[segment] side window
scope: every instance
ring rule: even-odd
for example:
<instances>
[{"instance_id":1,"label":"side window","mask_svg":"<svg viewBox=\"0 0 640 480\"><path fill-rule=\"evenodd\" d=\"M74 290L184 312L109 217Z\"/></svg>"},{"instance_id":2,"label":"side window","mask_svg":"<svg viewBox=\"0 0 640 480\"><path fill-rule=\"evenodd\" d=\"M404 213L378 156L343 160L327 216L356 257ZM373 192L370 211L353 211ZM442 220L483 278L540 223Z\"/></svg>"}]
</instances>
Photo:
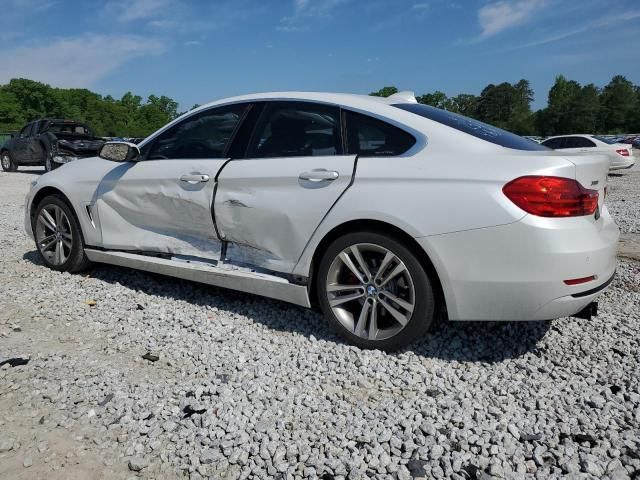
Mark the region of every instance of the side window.
<instances>
[{"instance_id":1,"label":"side window","mask_svg":"<svg viewBox=\"0 0 640 480\"><path fill-rule=\"evenodd\" d=\"M183 159L206 158L223 158L228 143L244 111L248 104L237 104L228 106L211 109L191 116L170 128L154 139L146 159Z\"/></svg>"},{"instance_id":2,"label":"side window","mask_svg":"<svg viewBox=\"0 0 640 480\"><path fill-rule=\"evenodd\" d=\"M553 149L559 149L563 148L564 138L553 138L542 142L542 145L546 146Z\"/></svg>"},{"instance_id":3,"label":"side window","mask_svg":"<svg viewBox=\"0 0 640 480\"><path fill-rule=\"evenodd\" d=\"M588 139L583 137L574 137L575 142L576 146L575 148L591 148L596 146L595 143Z\"/></svg>"},{"instance_id":4,"label":"side window","mask_svg":"<svg viewBox=\"0 0 640 480\"><path fill-rule=\"evenodd\" d=\"M578 148L580 147L579 143L580 143L578 138L576 137L566 137L564 143L563 148L567 149L574 148Z\"/></svg>"},{"instance_id":5,"label":"side window","mask_svg":"<svg viewBox=\"0 0 640 480\"><path fill-rule=\"evenodd\" d=\"M347 142L349 154L357 154L364 157L389 156L397 156L403 154L413 146L417 140L410 134L401 129L387 123L371 117L346 110Z\"/></svg>"},{"instance_id":6,"label":"side window","mask_svg":"<svg viewBox=\"0 0 640 480\"><path fill-rule=\"evenodd\" d=\"M34 123L31 123L27 125L20 131L19 137L22 138L26 138L31 135L33 124Z\"/></svg>"},{"instance_id":7,"label":"side window","mask_svg":"<svg viewBox=\"0 0 640 480\"><path fill-rule=\"evenodd\" d=\"M248 153L249 158L293 157L300 156L328 156L341 154L340 127L340 114L339 108L325 105L303 102L275 102L266 104L265 109L256 127Z\"/></svg>"}]
</instances>

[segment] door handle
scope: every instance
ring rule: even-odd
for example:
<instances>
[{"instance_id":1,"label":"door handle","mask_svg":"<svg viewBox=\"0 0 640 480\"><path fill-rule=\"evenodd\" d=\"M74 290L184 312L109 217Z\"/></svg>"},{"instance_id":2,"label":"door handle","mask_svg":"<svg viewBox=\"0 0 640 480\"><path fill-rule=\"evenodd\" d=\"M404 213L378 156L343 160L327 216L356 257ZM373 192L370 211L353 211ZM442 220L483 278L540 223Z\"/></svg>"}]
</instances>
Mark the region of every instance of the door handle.
<instances>
[{"instance_id":1,"label":"door handle","mask_svg":"<svg viewBox=\"0 0 640 480\"><path fill-rule=\"evenodd\" d=\"M328 171L324 169L317 169L309 172L304 172L299 175L299 179L314 182L327 181L331 181L335 180L339 177L339 173L336 171Z\"/></svg>"},{"instance_id":2,"label":"door handle","mask_svg":"<svg viewBox=\"0 0 640 480\"><path fill-rule=\"evenodd\" d=\"M185 182L190 184L194 184L208 182L210 178L209 175L197 173L193 173L191 174L185 174L180 177L180 181Z\"/></svg>"}]
</instances>

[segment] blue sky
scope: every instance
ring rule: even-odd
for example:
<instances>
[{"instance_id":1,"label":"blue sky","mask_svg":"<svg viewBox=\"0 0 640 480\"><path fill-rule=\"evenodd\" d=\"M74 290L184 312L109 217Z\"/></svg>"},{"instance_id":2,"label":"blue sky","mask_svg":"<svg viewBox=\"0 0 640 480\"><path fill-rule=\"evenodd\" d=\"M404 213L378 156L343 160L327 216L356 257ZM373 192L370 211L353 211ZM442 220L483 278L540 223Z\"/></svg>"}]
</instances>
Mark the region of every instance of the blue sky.
<instances>
[{"instance_id":1,"label":"blue sky","mask_svg":"<svg viewBox=\"0 0 640 480\"><path fill-rule=\"evenodd\" d=\"M529 78L536 93L534 107L544 107L548 90L558 73L583 83L606 84L614 74L621 74L640 85L640 0L237 0L233 1L175 0L3 0L0 12L0 84L14 77L25 77L64 87L83 87L118 97L128 90L141 95L167 95L179 101L182 108L229 95L274 90L303 90L366 93L389 84L420 94L440 89L449 95L480 92L487 84Z\"/></svg>"}]
</instances>

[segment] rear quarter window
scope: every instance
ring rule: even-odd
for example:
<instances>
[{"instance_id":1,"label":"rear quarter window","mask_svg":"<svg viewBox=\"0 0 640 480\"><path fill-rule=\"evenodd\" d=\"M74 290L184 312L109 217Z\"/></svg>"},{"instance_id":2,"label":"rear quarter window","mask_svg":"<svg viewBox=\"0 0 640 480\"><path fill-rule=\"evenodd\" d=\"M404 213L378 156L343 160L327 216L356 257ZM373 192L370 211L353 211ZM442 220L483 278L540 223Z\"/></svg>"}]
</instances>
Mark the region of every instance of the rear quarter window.
<instances>
[{"instance_id":1,"label":"rear quarter window","mask_svg":"<svg viewBox=\"0 0 640 480\"><path fill-rule=\"evenodd\" d=\"M399 128L377 119L357 113L349 111L345 111L347 138L347 150L349 154L356 154L363 157L381 157L398 156L403 154L407 151L416 143L416 139L410 134Z\"/></svg>"},{"instance_id":2,"label":"rear quarter window","mask_svg":"<svg viewBox=\"0 0 640 480\"><path fill-rule=\"evenodd\" d=\"M426 105L413 103L409 104L395 104L393 106L447 126L494 144L513 149L533 151L548 151L549 149L543 145L538 144L518 135L471 118Z\"/></svg>"}]
</instances>

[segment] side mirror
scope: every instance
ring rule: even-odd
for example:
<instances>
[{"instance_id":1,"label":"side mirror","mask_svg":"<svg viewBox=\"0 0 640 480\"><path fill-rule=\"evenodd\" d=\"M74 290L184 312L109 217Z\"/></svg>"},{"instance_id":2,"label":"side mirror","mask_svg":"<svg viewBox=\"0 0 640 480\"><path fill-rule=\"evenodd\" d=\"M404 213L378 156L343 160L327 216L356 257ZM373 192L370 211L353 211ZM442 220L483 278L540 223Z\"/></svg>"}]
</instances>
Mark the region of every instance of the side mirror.
<instances>
[{"instance_id":1,"label":"side mirror","mask_svg":"<svg viewBox=\"0 0 640 480\"><path fill-rule=\"evenodd\" d=\"M127 142L106 142L101 148L99 152L99 157L109 161L120 162L138 161L140 157L140 151L137 145Z\"/></svg>"}]
</instances>

